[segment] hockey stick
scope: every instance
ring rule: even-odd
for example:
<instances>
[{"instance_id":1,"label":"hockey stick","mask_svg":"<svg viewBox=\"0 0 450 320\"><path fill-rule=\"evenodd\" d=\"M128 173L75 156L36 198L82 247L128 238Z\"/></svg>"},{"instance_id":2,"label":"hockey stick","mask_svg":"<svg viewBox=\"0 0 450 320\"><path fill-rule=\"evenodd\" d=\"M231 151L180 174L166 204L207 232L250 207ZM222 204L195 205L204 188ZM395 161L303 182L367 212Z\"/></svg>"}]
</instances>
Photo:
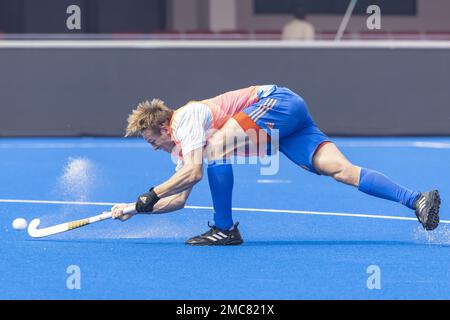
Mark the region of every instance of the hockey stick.
<instances>
[{"instance_id":1,"label":"hockey stick","mask_svg":"<svg viewBox=\"0 0 450 320\"><path fill-rule=\"evenodd\" d=\"M93 223L101 221L108 219L112 217L112 212L108 211L101 214L87 218L64 223L49 227L40 229L38 227L40 223L40 219L33 219L30 223L28 227L28 233L31 237L35 238L44 237L60 233L74 229ZM135 206L130 206L123 209L124 214L135 212Z\"/></svg>"}]
</instances>

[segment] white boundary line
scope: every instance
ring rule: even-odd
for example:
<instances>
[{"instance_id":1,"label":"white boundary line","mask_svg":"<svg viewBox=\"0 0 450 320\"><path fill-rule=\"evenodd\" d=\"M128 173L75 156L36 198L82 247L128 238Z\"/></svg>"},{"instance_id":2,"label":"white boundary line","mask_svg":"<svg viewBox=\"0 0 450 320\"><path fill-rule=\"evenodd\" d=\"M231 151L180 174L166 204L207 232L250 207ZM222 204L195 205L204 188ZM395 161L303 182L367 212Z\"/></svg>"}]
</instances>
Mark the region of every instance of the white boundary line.
<instances>
[{"instance_id":1,"label":"white boundary line","mask_svg":"<svg viewBox=\"0 0 450 320\"><path fill-rule=\"evenodd\" d=\"M342 147L402 147L427 148L446 149L450 149L450 142L443 142L421 141L372 141L374 142L368 141L336 141L337 146Z\"/></svg>"},{"instance_id":2,"label":"white boundary line","mask_svg":"<svg viewBox=\"0 0 450 320\"><path fill-rule=\"evenodd\" d=\"M0 43L0 49L88 49L108 49L106 48L140 49L199 48L197 49L212 48L240 48L244 49L261 48L273 49L284 48L334 48L338 49L343 48L375 48L394 49L398 48L411 49L450 49L450 41L434 41L384 40L376 41L366 40L338 41L325 41L321 40L309 41L286 41L272 40L268 41L248 40L242 40L240 41L232 40L221 41L195 40L98 40L94 41L90 40L2 40Z\"/></svg>"},{"instance_id":3,"label":"white boundary line","mask_svg":"<svg viewBox=\"0 0 450 320\"><path fill-rule=\"evenodd\" d=\"M37 204L52 204L73 205L81 205L102 206L112 206L118 203L102 202L92 202L70 201L64 201L42 200L32 200L10 199L0 199L0 203L16 203Z\"/></svg>"},{"instance_id":4,"label":"white boundary line","mask_svg":"<svg viewBox=\"0 0 450 320\"><path fill-rule=\"evenodd\" d=\"M128 142L106 143L56 143L12 143L0 143L0 149L70 149L86 149L109 148L151 148L148 144L144 142Z\"/></svg>"},{"instance_id":5,"label":"white boundary line","mask_svg":"<svg viewBox=\"0 0 450 320\"><path fill-rule=\"evenodd\" d=\"M418 219L414 218L395 216L380 215L366 214L345 213L335 212L320 212L314 211L292 210L269 209L247 208L238 208L232 208L233 211L255 212L274 213L303 214L308 215L336 216L343 217L352 217L363 218L380 219L399 220L416 221ZM76 205L110 206L114 205L117 203L103 202L89 202L67 201L36 200L7 199L0 199L0 203L16 203L39 204L53 204ZM205 206L185 206L186 209L209 210L213 210L213 207ZM442 220L439 222L446 224L450 224L450 220Z\"/></svg>"},{"instance_id":6,"label":"white boundary line","mask_svg":"<svg viewBox=\"0 0 450 320\"><path fill-rule=\"evenodd\" d=\"M292 183L292 180L276 179L257 179L256 182L260 184L287 184Z\"/></svg>"}]
</instances>

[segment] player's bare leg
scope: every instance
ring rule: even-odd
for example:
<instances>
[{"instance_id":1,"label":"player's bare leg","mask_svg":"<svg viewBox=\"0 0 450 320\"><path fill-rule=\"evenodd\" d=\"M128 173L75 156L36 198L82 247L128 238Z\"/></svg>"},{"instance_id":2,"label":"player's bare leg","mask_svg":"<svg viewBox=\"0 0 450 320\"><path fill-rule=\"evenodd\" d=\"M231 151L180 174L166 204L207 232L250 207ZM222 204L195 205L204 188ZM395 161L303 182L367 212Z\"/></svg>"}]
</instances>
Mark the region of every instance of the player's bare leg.
<instances>
[{"instance_id":1,"label":"player's bare leg","mask_svg":"<svg viewBox=\"0 0 450 320\"><path fill-rule=\"evenodd\" d=\"M340 182L357 187L359 186L359 181L361 168L352 164L340 151L334 143L326 143L320 147L320 148L315 154L313 158L313 165L318 172L323 175L330 176L339 182Z\"/></svg>"},{"instance_id":2,"label":"player's bare leg","mask_svg":"<svg viewBox=\"0 0 450 320\"><path fill-rule=\"evenodd\" d=\"M316 152L313 158L313 164L315 168L320 174L333 177L337 181L357 187L359 190L370 195L394 201L399 202L414 210L419 221L426 230L433 230L439 225L439 215L440 199L439 192L436 190L421 193L410 190L394 182L384 175L376 171L356 166L351 163L340 151L334 143L326 143Z\"/></svg>"}]
</instances>

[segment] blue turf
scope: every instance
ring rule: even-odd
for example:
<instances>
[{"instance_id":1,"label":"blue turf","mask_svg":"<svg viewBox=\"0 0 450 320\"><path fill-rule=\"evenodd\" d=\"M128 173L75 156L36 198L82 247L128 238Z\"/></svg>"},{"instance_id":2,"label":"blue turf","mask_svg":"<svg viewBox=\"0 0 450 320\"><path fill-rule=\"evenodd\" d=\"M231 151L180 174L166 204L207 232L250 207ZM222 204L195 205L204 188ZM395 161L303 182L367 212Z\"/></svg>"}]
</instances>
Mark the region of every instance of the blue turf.
<instances>
[{"instance_id":1,"label":"blue turf","mask_svg":"<svg viewBox=\"0 0 450 320\"><path fill-rule=\"evenodd\" d=\"M40 218L43 227L96 214L109 208L105 206L0 203L0 298L105 299L378 299L418 298L431 299L450 297L450 275L448 271L450 248L450 226L443 224L434 232L425 233L416 221L409 221L280 213L234 211L246 243L238 247L188 247L182 243L188 237L206 231L206 222L213 219L211 210L185 209L177 213L154 216L138 216L127 222L107 221L40 240L29 238L26 232L12 230L11 223L15 217ZM137 139L88 138L72 139L0 139L0 199L50 200L108 202L130 202L149 187L163 181L173 173L174 167L168 155L153 151ZM259 167L254 165L235 165L234 207L355 213L415 217L412 211L398 204L374 198L324 177L320 177L300 169L282 156L278 175L261 177ZM423 190L438 188L442 195L441 219L450 219L450 208L447 200L450 195L450 138L339 138L335 141L347 157L356 164L380 171L409 188ZM195 187L188 204L192 206L212 206L206 180ZM78 265L81 270L81 290L66 289L67 270L68 265ZM75 159L82 159L88 166L83 177L64 177L64 168ZM381 270L381 290L368 290L366 268L377 264ZM217 274L226 274L217 286ZM275 183L257 183L261 179L270 180Z\"/></svg>"}]
</instances>

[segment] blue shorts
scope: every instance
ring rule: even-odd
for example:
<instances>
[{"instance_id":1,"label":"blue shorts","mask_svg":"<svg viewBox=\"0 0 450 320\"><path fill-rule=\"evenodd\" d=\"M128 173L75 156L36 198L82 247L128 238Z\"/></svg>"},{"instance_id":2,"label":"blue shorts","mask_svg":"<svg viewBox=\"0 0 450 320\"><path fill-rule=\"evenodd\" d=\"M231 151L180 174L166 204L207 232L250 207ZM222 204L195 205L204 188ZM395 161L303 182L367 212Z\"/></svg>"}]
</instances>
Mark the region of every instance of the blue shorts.
<instances>
[{"instance_id":1,"label":"blue shorts","mask_svg":"<svg viewBox=\"0 0 450 320\"><path fill-rule=\"evenodd\" d=\"M266 97L251 105L233 117L245 131L251 128L264 130L268 136L272 135L271 131L277 128L279 135L279 150L284 154L292 161L303 168L319 175L313 166L313 157L315 153L321 145L327 142L331 142L330 138L319 129L314 122L309 112L306 104L302 98L287 88L281 87L276 87L275 90Z\"/></svg>"}]
</instances>

